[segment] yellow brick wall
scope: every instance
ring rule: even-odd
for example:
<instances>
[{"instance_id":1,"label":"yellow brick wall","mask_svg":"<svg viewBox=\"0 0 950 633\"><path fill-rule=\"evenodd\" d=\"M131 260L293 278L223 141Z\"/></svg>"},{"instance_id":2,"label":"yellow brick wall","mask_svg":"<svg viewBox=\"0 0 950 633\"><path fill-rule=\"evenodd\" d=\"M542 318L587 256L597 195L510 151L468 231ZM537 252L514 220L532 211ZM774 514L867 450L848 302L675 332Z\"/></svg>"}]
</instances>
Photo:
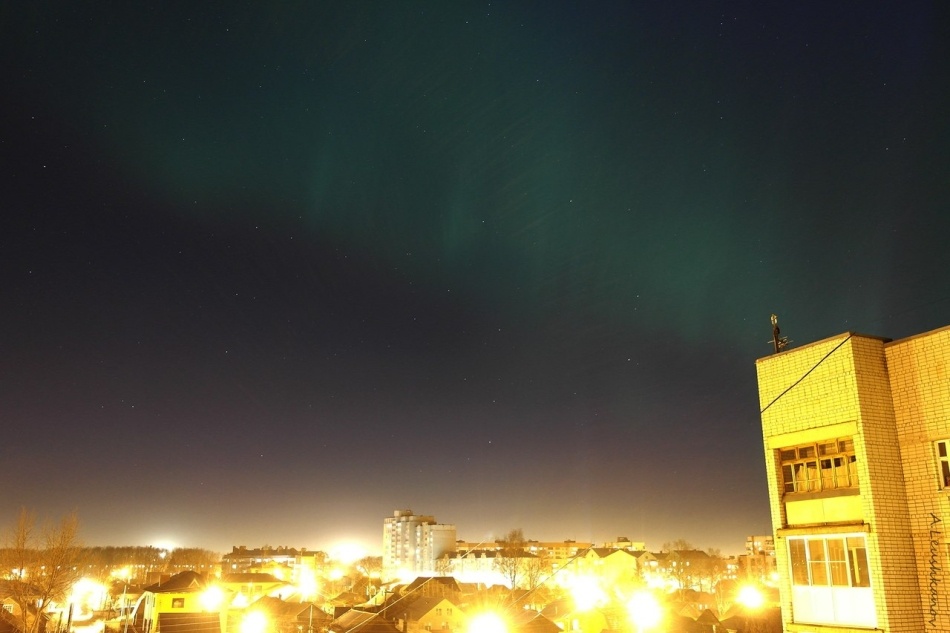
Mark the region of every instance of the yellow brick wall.
<instances>
[{"instance_id":1,"label":"yellow brick wall","mask_svg":"<svg viewBox=\"0 0 950 633\"><path fill-rule=\"evenodd\" d=\"M950 540L950 491L942 490L934 446L935 440L950 439L950 327L888 344L885 349L904 474L910 527L915 554L921 605L927 631L950 631L950 556L947 551Z\"/></svg>"},{"instance_id":2,"label":"yellow brick wall","mask_svg":"<svg viewBox=\"0 0 950 633\"><path fill-rule=\"evenodd\" d=\"M920 610L920 590L916 573L912 572L915 560L904 484L903 471L883 340L855 335L850 342L854 366L855 386L859 404L858 431L855 441L862 498L869 527L868 542L869 560L879 626L885 631L906 633L921 632L923 625Z\"/></svg>"},{"instance_id":3,"label":"yellow brick wall","mask_svg":"<svg viewBox=\"0 0 950 633\"><path fill-rule=\"evenodd\" d=\"M782 483L776 443L772 439L781 436L789 436L790 445L836 436L843 423L856 420L858 408L853 382L851 357L840 349L848 343L849 335L845 334L761 359L756 363L767 475L772 523L775 531L776 564L780 582L780 597L785 630L789 630L792 614L790 571L788 567L787 540L777 532L786 526L787 522L782 495Z\"/></svg>"},{"instance_id":4,"label":"yellow brick wall","mask_svg":"<svg viewBox=\"0 0 950 633\"><path fill-rule=\"evenodd\" d=\"M783 618L788 630L792 616L786 539L778 533L787 527L776 448L851 434L854 440L860 484L862 521L855 521L854 528L867 529L868 549L879 629L891 633L920 633L924 631L950 631L950 537L950 491L941 491L936 475L932 441L950 438L950 382L947 375L947 362L950 357L950 327L945 329L890 344L879 338L844 334L758 360L757 369L767 476L782 595ZM934 617L929 617L932 585L930 523L936 519L948 528L940 535L940 570L934 595Z\"/></svg>"}]
</instances>

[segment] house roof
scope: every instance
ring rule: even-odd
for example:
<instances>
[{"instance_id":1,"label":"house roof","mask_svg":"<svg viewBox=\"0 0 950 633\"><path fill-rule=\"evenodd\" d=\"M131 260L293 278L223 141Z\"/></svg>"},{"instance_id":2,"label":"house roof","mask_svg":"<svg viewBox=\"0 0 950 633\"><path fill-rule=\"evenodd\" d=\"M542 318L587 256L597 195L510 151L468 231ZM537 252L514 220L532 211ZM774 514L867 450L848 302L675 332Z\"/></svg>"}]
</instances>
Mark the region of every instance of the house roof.
<instances>
[{"instance_id":1,"label":"house roof","mask_svg":"<svg viewBox=\"0 0 950 633\"><path fill-rule=\"evenodd\" d=\"M288 602L275 597L265 596L260 598L247 608L250 610L261 610L273 616L291 618L296 618L300 616L312 616L316 622L330 619L326 613L311 603L303 602Z\"/></svg>"},{"instance_id":2,"label":"house roof","mask_svg":"<svg viewBox=\"0 0 950 633\"><path fill-rule=\"evenodd\" d=\"M465 559L480 558L493 558L497 557L501 554L498 550L488 549L472 549L469 550L450 553L448 558L461 558Z\"/></svg>"},{"instance_id":3,"label":"house roof","mask_svg":"<svg viewBox=\"0 0 950 633\"><path fill-rule=\"evenodd\" d=\"M221 583L256 583L260 584L269 583L281 583L282 581L272 574L266 573L230 573L222 576Z\"/></svg>"},{"instance_id":4,"label":"house roof","mask_svg":"<svg viewBox=\"0 0 950 633\"><path fill-rule=\"evenodd\" d=\"M335 633L400 633L396 626L376 613L351 609L332 621L329 626L329 630Z\"/></svg>"},{"instance_id":5,"label":"house roof","mask_svg":"<svg viewBox=\"0 0 950 633\"><path fill-rule=\"evenodd\" d=\"M444 602L453 607L458 608L457 604L447 598L431 596L419 596L406 603L394 605L390 610L391 614L397 617L403 616L408 620L417 620L429 613Z\"/></svg>"},{"instance_id":6,"label":"house roof","mask_svg":"<svg viewBox=\"0 0 950 633\"><path fill-rule=\"evenodd\" d=\"M622 554L630 556L632 558L636 559L641 552L632 552L634 551L619 548L597 547L592 547L585 551L595 553L600 558L604 558L616 554Z\"/></svg>"},{"instance_id":7,"label":"house roof","mask_svg":"<svg viewBox=\"0 0 950 633\"><path fill-rule=\"evenodd\" d=\"M203 575L191 570L187 570L172 576L167 580L156 583L145 588L144 591L154 593L182 593L202 590L206 587L207 583Z\"/></svg>"},{"instance_id":8,"label":"house roof","mask_svg":"<svg viewBox=\"0 0 950 633\"><path fill-rule=\"evenodd\" d=\"M561 629L552 621L538 612L526 609L521 609L508 614L509 621L513 624L513 628L522 633L561 633Z\"/></svg>"},{"instance_id":9,"label":"house roof","mask_svg":"<svg viewBox=\"0 0 950 633\"><path fill-rule=\"evenodd\" d=\"M434 583L442 586L447 589L455 591L460 591L460 587L454 577L450 576L419 576L404 588L404 593L408 593L420 589L422 586Z\"/></svg>"}]
</instances>

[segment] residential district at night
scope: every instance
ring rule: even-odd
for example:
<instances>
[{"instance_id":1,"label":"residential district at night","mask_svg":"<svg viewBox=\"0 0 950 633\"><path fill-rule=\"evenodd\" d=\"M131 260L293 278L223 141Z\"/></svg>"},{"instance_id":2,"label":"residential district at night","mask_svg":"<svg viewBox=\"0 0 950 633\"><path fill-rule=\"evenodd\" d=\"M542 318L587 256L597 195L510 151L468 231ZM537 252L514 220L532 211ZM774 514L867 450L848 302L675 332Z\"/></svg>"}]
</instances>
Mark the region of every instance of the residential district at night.
<instances>
[{"instance_id":1,"label":"residential district at night","mask_svg":"<svg viewBox=\"0 0 950 633\"><path fill-rule=\"evenodd\" d=\"M950 633L950 51L950 1L859 2L728 0L188 0L7 0L0 9L0 429L0 633Z\"/></svg>"},{"instance_id":2,"label":"residential district at night","mask_svg":"<svg viewBox=\"0 0 950 633\"><path fill-rule=\"evenodd\" d=\"M757 360L764 449L773 533L746 537L744 554L726 557L676 539L656 549L622 536L605 543L532 540L516 527L495 540L472 542L458 540L457 526L402 508L382 520L382 557L272 546L236 546L222 556L200 549L140 547L78 547L76 516L67 516L37 541L35 519L24 510L2 555L6 577L2 585L4 630L25 633L60 631L144 633L303 632L358 633L487 632L538 633L626 631L710 632L795 631L947 631L950 615L947 611L950 509L945 502L950 489L950 326L899 340L848 332L791 349L773 316L774 354Z\"/></svg>"}]
</instances>

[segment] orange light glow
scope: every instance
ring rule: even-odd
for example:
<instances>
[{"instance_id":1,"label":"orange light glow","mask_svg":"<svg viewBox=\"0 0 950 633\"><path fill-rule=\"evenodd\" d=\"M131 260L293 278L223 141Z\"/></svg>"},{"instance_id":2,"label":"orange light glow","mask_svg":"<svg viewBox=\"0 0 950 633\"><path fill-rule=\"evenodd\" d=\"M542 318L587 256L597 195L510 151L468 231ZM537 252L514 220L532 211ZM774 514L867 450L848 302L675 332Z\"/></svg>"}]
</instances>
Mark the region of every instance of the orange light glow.
<instances>
[{"instance_id":1,"label":"orange light glow","mask_svg":"<svg viewBox=\"0 0 950 633\"><path fill-rule=\"evenodd\" d=\"M764 603L764 597L762 593L757 587L750 585L744 585L739 591L737 595L736 601L745 607L751 609L758 609L762 607Z\"/></svg>"},{"instance_id":2,"label":"orange light glow","mask_svg":"<svg viewBox=\"0 0 950 633\"><path fill-rule=\"evenodd\" d=\"M491 612L487 612L474 616L469 620L468 633L507 633L507 626L503 618L498 614Z\"/></svg>"},{"instance_id":3,"label":"orange light glow","mask_svg":"<svg viewBox=\"0 0 950 633\"><path fill-rule=\"evenodd\" d=\"M640 631L644 631L649 630L657 626L662 618L662 607L652 593L645 591L640 591L632 596L627 605L628 612L631 619Z\"/></svg>"}]
</instances>

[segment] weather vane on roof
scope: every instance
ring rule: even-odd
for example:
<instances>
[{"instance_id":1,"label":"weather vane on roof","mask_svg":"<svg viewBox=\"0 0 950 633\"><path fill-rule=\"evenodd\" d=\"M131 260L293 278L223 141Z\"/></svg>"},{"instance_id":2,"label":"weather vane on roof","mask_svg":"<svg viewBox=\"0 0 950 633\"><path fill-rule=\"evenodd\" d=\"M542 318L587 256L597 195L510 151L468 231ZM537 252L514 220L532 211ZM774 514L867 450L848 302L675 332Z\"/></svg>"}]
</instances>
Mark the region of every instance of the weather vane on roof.
<instances>
[{"instance_id":1,"label":"weather vane on roof","mask_svg":"<svg viewBox=\"0 0 950 633\"><path fill-rule=\"evenodd\" d=\"M778 323L778 319L777 315L773 314L771 316L772 332L772 342L776 353L783 350L788 344L790 342L787 337L782 337L780 334L780 329Z\"/></svg>"}]
</instances>

